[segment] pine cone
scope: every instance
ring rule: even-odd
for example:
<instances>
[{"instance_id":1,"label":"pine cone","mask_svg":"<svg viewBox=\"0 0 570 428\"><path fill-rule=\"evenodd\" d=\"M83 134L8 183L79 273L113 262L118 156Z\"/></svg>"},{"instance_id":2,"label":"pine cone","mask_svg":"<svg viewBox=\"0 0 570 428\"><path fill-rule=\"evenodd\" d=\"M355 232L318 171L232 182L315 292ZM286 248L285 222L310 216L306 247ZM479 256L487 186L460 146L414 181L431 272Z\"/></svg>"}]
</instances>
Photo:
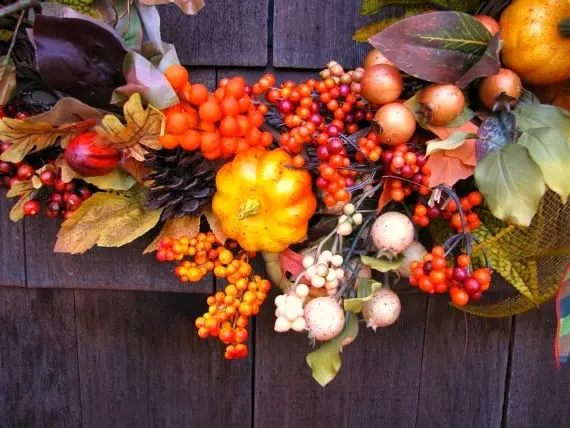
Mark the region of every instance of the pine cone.
<instances>
[{"instance_id":1,"label":"pine cone","mask_svg":"<svg viewBox=\"0 0 570 428\"><path fill-rule=\"evenodd\" d=\"M216 164L204 158L199 151L188 152L180 149L153 151L148 155L145 164L154 171L143 178L147 180L154 180L149 192L145 206L150 209L157 209L164 208L160 220L165 220L171 217L180 217L187 215L197 214L205 204L211 201L215 192L215 178L217 170Z\"/></svg>"}]
</instances>

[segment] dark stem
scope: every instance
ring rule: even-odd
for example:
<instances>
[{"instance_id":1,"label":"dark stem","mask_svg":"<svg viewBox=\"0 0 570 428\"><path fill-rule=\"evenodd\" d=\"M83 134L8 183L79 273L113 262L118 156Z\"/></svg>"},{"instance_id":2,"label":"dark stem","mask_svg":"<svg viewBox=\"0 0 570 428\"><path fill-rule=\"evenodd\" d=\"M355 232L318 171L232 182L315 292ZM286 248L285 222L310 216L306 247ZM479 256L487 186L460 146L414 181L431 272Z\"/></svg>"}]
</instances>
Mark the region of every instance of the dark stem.
<instances>
[{"instance_id":1,"label":"dark stem","mask_svg":"<svg viewBox=\"0 0 570 428\"><path fill-rule=\"evenodd\" d=\"M558 27L559 33L562 37L569 38L570 38L570 17L564 19L559 23Z\"/></svg>"},{"instance_id":2,"label":"dark stem","mask_svg":"<svg viewBox=\"0 0 570 428\"><path fill-rule=\"evenodd\" d=\"M26 11L22 10L13 33L10 45L7 52L3 62L2 74L1 72L0 77L0 82L2 82L9 62L11 57L12 50L13 50L15 45L19 29Z\"/></svg>"}]
</instances>

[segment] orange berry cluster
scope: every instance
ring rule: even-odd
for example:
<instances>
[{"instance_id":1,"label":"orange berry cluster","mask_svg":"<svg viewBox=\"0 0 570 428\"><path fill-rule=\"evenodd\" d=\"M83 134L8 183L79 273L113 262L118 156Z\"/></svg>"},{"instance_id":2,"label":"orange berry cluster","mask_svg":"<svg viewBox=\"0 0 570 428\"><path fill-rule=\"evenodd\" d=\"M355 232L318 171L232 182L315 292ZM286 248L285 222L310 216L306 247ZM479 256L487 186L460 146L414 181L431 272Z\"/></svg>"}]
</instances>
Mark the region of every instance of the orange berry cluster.
<instances>
[{"instance_id":1,"label":"orange berry cluster","mask_svg":"<svg viewBox=\"0 0 570 428\"><path fill-rule=\"evenodd\" d=\"M208 297L207 302L209 306L208 312L196 320L195 324L198 330L198 336L203 339L210 337L217 337L226 346L225 355L226 359L242 358L247 356L247 347L245 343L248 337L247 324L250 316L257 315L261 306L266 299L271 286L270 282L256 275L252 279L247 275L238 274L239 279L227 285L224 290ZM242 260L242 264L235 264L233 259L226 268L235 267L237 272L241 272L246 265L251 274L251 266Z\"/></svg>"},{"instance_id":2,"label":"orange berry cluster","mask_svg":"<svg viewBox=\"0 0 570 428\"><path fill-rule=\"evenodd\" d=\"M165 75L181 100L178 104L163 111L165 118L165 134L159 139L164 149L174 149L180 146L186 151L200 150L206 159L227 158L252 146L270 146L274 140L269 132L263 132L259 129L263 123L267 107L262 104L256 105L250 95L254 91L246 83L244 79L238 76L221 80L219 87L212 96L203 84L190 84L188 71L180 65L173 65L166 70ZM275 81L274 75L267 74L254 85L257 89L263 85L266 91Z\"/></svg>"},{"instance_id":3,"label":"orange berry cluster","mask_svg":"<svg viewBox=\"0 0 570 428\"><path fill-rule=\"evenodd\" d=\"M449 226L459 232L463 232L461 217L458 211L458 207L455 201L451 200L443 210L436 206L429 207L421 203L416 204L412 220L421 227L425 227L429 225L431 220L441 216L449 222ZM461 207L465 217L466 225L466 232L470 232L478 228L481 224L480 218L476 212L471 210L475 207L481 205L483 198L480 192L474 191L467 196L460 199Z\"/></svg>"},{"instance_id":4,"label":"orange berry cluster","mask_svg":"<svg viewBox=\"0 0 570 428\"><path fill-rule=\"evenodd\" d=\"M196 282L203 278L207 273L215 269L216 263L220 263L220 252L225 249L217 240L213 233L210 231L206 233L200 233L194 237L182 237L177 239L168 237L162 238L159 243L159 247L156 254L156 258L159 262L174 261L182 261L182 263L175 268L175 273L181 282ZM190 257L193 260L182 260L186 257Z\"/></svg>"},{"instance_id":5,"label":"orange berry cluster","mask_svg":"<svg viewBox=\"0 0 570 428\"><path fill-rule=\"evenodd\" d=\"M486 268L481 268L477 269L470 274L471 259L468 255L462 254L457 257L455 266L448 266L445 257L445 252L444 248L440 246L435 246L430 253L425 254L422 261L417 260L410 263L410 269L412 273L410 280L411 286L417 286L423 291L430 294L441 294L449 292L452 302L459 306L464 306L471 300L476 301L480 299L484 291L489 288L491 280L491 272Z\"/></svg>"}]
</instances>

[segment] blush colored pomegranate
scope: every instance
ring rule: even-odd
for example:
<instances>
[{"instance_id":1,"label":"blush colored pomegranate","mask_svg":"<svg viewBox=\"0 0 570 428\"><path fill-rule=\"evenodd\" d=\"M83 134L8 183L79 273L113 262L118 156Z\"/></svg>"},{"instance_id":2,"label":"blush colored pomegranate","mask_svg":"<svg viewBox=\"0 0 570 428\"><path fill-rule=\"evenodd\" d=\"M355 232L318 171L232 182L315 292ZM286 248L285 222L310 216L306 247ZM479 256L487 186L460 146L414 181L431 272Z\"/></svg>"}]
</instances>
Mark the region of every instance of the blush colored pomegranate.
<instances>
[{"instance_id":1,"label":"blush colored pomegranate","mask_svg":"<svg viewBox=\"0 0 570 428\"><path fill-rule=\"evenodd\" d=\"M106 175L117 167L120 159L120 154L118 149L112 146L108 140L95 133L90 132L79 135L70 141L65 150L65 158L72 170L81 175L87 177Z\"/></svg>"}]
</instances>

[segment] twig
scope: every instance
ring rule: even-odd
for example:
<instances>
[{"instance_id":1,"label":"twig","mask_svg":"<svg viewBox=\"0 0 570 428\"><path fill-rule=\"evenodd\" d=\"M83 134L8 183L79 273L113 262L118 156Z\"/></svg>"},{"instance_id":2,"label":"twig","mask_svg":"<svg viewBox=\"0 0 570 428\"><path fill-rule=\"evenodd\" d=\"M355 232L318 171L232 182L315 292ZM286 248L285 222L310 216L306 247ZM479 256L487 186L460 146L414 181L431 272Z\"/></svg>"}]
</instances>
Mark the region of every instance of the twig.
<instances>
[{"instance_id":1,"label":"twig","mask_svg":"<svg viewBox=\"0 0 570 428\"><path fill-rule=\"evenodd\" d=\"M29 8L36 6L40 4L40 0L18 0L18 1L9 5L5 6L0 9L0 18L2 18L11 15L20 11L24 11Z\"/></svg>"}]
</instances>

